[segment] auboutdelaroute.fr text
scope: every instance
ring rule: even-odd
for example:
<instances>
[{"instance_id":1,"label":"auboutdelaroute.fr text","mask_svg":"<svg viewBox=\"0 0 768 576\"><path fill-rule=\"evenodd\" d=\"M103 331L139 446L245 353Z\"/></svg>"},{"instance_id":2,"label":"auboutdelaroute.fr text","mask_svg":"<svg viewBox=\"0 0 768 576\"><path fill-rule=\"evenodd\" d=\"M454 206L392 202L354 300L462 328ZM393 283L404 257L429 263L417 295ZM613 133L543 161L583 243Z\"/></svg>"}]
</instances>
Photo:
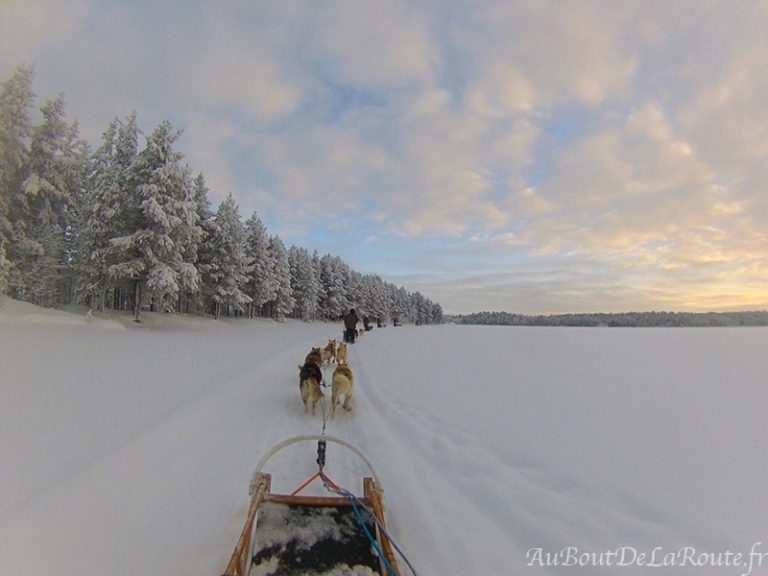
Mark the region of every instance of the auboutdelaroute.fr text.
<instances>
[{"instance_id":1,"label":"auboutdelaroute.fr text","mask_svg":"<svg viewBox=\"0 0 768 576\"><path fill-rule=\"evenodd\" d=\"M739 576L751 576L764 573L761 568L768 567L768 549L760 542L755 542L748 552L741 551L737 552L728 550L721 552L702 551L690 546L682 547L675 550L666 550L660 546L643 552L632 546L623 546L615 549L598 552L583 551L573 545L554 551L548 551L542 548L529 548L526 553L527 565L535 567L630 567L663 568L679 567L684 568L709 567L732 568L736 574L740 570Z\"/></svg>"}]
</instances>

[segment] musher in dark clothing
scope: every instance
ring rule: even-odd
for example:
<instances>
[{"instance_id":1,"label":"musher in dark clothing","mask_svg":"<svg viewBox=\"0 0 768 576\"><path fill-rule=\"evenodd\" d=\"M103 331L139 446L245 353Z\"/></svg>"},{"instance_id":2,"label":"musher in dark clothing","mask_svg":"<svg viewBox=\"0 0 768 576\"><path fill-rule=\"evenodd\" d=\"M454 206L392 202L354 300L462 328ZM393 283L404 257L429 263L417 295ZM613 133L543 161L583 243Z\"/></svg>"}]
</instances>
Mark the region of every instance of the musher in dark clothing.
<instances>
[{"instance_id":1,"label":"musher in dark clothing","mask_svg":"<svg viewBox=\"0 0 768 576\"><path fill-rule=\"evenodd\" d=\"M357 333L357 329L356 326L359 320L354 309L350 309L350 312L343 317L344 323L345 324L344 341L345 342L353 344Z\"/></svg>"}]
</instances>

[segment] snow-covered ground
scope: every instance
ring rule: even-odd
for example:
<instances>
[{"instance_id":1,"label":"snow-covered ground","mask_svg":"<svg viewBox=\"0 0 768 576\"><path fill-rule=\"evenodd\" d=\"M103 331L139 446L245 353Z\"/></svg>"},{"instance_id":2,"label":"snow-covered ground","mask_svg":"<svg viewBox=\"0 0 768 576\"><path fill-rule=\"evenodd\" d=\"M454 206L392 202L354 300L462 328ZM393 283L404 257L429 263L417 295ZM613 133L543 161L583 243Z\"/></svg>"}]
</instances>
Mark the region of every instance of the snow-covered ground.
<instances>
[{"instance_id":1,"label":"snow-covered ground","mask_svg":"<svg viewBox=\"0 0 768 576\"><path fill-rule=\"evenodd\" d=\"M406 326L372 330L350 349L350 362L356 377L355 409L328 421L327 433L353 443L369 456L383 482L390 530L421 575L662 574L735 576L768 573L768 330L763 328L719 329L623 329ZM0 433L1 463L0 571L1 575L221 575L246 518L250 474L269 447L291 436L321 433L323 418L304 414L298 392L298 365L312 346L341 335L340 324L203 319L146 313L140 326L123 317L87 317L82 313L51 311L8 300L0 308ZM292 445L268 463L276 491L292 491L316 471L314 443ZM354 492L365 467L329 444L327 474ZM555 561L586 566L547 566Z\"/></svg>"}]
</instances>

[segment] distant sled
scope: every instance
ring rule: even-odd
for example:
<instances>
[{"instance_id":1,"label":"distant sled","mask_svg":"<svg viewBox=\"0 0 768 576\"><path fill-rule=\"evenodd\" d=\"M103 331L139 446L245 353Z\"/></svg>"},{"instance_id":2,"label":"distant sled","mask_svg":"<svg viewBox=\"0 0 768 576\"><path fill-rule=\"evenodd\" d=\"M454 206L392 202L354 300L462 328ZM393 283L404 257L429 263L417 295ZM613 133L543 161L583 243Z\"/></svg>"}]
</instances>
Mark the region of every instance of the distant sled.
<instances>
[{"instance_id":1,"label":"distant sled","mask_svg":"<svg viewBox=\"0 0 768 576\"><path fill-rule=\"evenodd\" d=\"M331 436L321 435L310 435L291 438L271 448L258 464L253 474L250 486L251 501L246 522L226 570L223 576L271 576L306 575L333 573L368 573L384 575L400 575L393 548L405 558L386 530L381 484L372 466L364 454L347 442ZM264 465L277 452L290 445L306 441L318 441L317 462L320 470L291 494L275 494L271 492L271 475L261 472ZM356 496L335 484L324 472L326 442L341 445L355 453L368 467L372 476L363 478L363 496ZM303 496L298 493L316 479L321 480L332 496Z\"/></svg>"}]
</instances>

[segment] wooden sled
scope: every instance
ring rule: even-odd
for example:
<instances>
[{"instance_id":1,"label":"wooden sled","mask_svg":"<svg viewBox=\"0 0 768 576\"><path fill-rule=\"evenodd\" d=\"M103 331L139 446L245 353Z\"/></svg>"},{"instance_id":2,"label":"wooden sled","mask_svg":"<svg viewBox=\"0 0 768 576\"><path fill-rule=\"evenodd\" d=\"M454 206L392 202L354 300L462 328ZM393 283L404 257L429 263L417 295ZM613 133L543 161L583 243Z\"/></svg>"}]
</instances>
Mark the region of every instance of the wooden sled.
<instances>
[{"instance_id":1,"label":"wooden sled","mask_svg":"<svg viewBox=\"0 0 768 576\"><path fill-rule=\"evenodd\" d=\"M335 570L341 573L395 575L400 574L390 540L387 535L381 486L372 467L364 455L353 446L336 438L324 435L295 437L273 447L261 461L253 475L250 487L251 498L247 520L223 576L279 576L324 574ZM323 473L325 443L319 472L291 495L271 493L271 475L260 471L267 460L279 450L291 444L309 440L315 440L343 445L358 454L368 466L373 476L363 478L363 496L355 496L334 485ZM318 476L338 494L327 496L302 496L297 493ZM318 445L318 461L322 457Z\"/></svg>"}]
</instances>

